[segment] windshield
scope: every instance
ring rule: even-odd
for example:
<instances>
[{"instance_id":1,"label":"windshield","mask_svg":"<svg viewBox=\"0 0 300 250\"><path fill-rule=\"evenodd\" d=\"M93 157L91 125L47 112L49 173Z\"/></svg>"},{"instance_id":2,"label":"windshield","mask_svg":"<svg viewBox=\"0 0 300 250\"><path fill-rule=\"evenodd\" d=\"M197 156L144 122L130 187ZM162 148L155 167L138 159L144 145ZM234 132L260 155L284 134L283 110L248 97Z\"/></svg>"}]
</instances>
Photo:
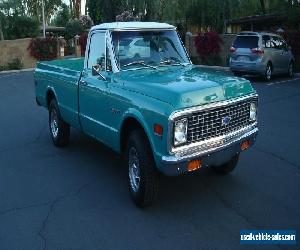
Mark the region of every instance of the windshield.
<instances>
[{"instance_id":1,"label":"windshield","mask_svg":"<svg viewBox=\"0 0 300 250\"><path fill-rule=\"evenodd\" d=\"M124 69L150 66L175 65L181 65L188 64L189 60L176 32L177 31L115 31L111 33L114 46L116 58L120 69Z\"/></svg>"},{"instance_id":2,"label":"windshield","mask_svg":"<svg viewBox=\"0 0 300 250\"><path fill-rule=\"evenodd\" d=\"M236 40L234 42L233 47L236 48L257 48L258 46L258 36L246 36L242 35L244 36L237 36Z\"/></svg>"}]
</instances>

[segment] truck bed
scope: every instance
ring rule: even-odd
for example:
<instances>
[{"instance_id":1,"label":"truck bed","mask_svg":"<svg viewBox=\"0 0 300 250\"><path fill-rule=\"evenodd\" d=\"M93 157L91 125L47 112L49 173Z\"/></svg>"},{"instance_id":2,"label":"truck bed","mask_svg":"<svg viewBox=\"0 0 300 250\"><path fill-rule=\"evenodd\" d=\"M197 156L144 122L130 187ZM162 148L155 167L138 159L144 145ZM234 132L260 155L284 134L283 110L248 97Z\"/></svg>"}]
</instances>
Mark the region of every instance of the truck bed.
<instances>
[{"instance_id":1,"label":"truck bed","mask_svg":"<svg viewBox=\"0 0 300 250\"><path fill-rule=\"evenodd\" d=\"M39 62L39 67L41 68L49 66L55 68L63 70L67 70L76 71L77 73L82 71L84 67L84 57L80 57L80 58L59 59L58 60L46 61Z\"/></svg>"},{"instance_id":2,"label":"truck bed","mask_svg":"<svg viewBox=\"0 0 300 250\"><path fill-rule=\"evenodd\" d=\"M78 115L78 82L80 78L81 73L84 67L84 58L70 58L61 60L43 61L38 63L35 72L35 76L36 86L35 84L37 102L43 106L48 107L49 103L49 92L52 92L57 100L59 105L61 114L67 122L74 125L74 127L79 128Z\"/></svg>"}]
</instances>

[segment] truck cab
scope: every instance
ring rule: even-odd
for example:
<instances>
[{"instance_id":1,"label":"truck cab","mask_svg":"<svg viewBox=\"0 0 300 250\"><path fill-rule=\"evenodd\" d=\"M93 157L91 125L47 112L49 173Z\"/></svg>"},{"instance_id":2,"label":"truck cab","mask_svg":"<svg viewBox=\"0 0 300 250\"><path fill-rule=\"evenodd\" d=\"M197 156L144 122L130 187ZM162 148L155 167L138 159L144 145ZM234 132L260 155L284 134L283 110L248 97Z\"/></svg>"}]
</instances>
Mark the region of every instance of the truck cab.
<instances>
[{"instance_id":1,"label":"truck cab","mask_svg":"<svg viewBox=\"0 0 300 250\"><path fill-rule=\"evenodd\" d=\"M257 121L258 96L248 80L211 70L206 70L192 64L178 35L174 26L162 23L144 22L117 22L98 25L90 29L84 58L59 60L38 63L35 73L37 103L49 109L49 124L51 137L55 145L60 147L68 145L71 125L84 133L95 138L124 156L125 165L128 171L128 183L131 196L136 205L143 207L152 204L158 192L159 172L168 175L178 175L194 171L206 167L210 167L219 174L228 174L234 169L238 162L240 152L244 151L254 143L258 132Z\"/></svg>"}]
</instances>

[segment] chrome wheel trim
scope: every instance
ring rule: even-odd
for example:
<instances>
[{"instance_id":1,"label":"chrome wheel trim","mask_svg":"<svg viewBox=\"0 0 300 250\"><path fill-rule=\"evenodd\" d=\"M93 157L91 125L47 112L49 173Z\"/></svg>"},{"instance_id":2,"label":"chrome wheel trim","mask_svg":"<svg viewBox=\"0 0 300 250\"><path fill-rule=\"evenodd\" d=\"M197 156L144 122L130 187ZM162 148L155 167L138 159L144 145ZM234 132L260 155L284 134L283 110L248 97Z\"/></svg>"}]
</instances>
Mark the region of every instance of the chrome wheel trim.
<instances>
[{"instance_id":1,"label":"chrome wheel trim","mask_svg":"<svg viewBox=\"0 0 300 250\"><path fill-rule=\"evenodd\" d=\"M293 65L294 64L290 63L289 68L289 76L292 77L294 73L293 70Z\"/></svg>"},{"instance_id":2,"label":"chrome wheel trim","mask_svg":"<svg viewBox=\"0 0 300 250\"><path fill-rule=\"evenodd\" d=\"M57 113L55 109L52 109L50 115L50 124L52 136L55 138L58 136L58 129L59 131L58 124L58 120Z\"/></svg>"},{"instance_id":3,"label":"chrome wheel trim","mask_svg":"<svg viewBox=\"0 0 300 250\"><path fill-rule=\"evenodd\" d=\"M130 184L131 189L135 192L138 192L140 184L140 173L139 160L137 152L135 148L133 147L131 147L129 151L128 161L129 173L128 171Z\"/></svg>"},{"instance_id":4,"label":"chrome wheel trim","mask_svg":"<svg viewBox=\"0 0 300 250\"><path fill-rule=\"evenodd\" d=\"M269 81L271 79L272 73L272 69L270 65L268 65L266 69L266 77Z\"/></svg>"}]
</instances>

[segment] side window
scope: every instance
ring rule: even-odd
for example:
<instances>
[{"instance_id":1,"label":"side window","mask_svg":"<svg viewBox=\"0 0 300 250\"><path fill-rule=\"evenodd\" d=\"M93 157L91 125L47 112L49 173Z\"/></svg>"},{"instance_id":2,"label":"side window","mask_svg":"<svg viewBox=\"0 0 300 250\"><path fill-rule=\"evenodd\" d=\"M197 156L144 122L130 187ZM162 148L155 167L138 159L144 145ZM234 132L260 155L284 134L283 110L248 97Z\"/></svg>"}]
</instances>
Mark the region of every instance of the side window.
<instances>
[{"instance_id":1,"label":"side window","mask_svg":"<svg viewBox=\"0 0 300 250\"><path fill-rule=\"evenodd\" d=\"M271 40L270 36L266 35L264 35L262 36L263 44L264 48L273 48L274 46L273 47L273 42Z\"/></svg>"},{"instance_id":2,"label":"side window","mask_svg":"<svg viewBox=\"0 0 300 250\"><path fill-rule=\"evenodd\" d=\"M106 42L105 33L94 33L91 38L89 50L88 67L89 68L91 69L94 66L100 67L99 68L100 71L104 71L106 68Z\"/></svg>"},{"instance_id":3,"label":"side window","mask_svg":"<svg viewBox=\"0 0 300 250\"><path fill-rule=\"evenodd\" d=\"M274 44L274 48L276 49L280 49L280 51L283 47L283 41L278 37L274 37L276 36L272 37L272 40Z\"/></svg>"}]
</instances>

